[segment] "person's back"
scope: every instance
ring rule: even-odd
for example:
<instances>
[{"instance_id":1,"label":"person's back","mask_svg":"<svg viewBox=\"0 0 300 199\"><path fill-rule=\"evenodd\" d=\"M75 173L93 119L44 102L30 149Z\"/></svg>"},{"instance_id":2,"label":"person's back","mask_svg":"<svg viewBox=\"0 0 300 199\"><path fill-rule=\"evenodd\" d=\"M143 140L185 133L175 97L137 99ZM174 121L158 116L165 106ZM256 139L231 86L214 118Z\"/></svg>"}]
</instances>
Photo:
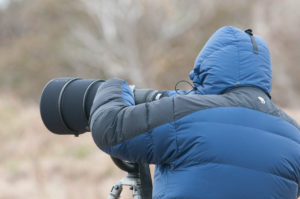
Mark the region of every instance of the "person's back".
<instances>
[{"instance_id":1,"label":"person's back","mask_svg":"<svg viewBox=\"0 0 300 199\"><path fill-rule=\"evenodd\" d=\"M188 109L191 113L177 120L173 124L176 134L171 145L170 138L161 135L161 140L156 144L163 146L169 145L172 152L172 145L176 145L176 154L168 164L161 164L156 169L154 188L155 198L194 198L217 199L221 198L228 199L265 199L272 198L295 199L297 194L300 167L300 139L299 130L293 124L295 122L275 107L265 93L258 88L242 87L230 91L223 95L189 96L177 97L175 110L180 114ZM168 143L164 143L166 139Z\"/></svg>"},{"instance_id":2,"label":"person's back","mask_svg":"<svg viewBox=\"0 0 300 199\"><path fill-rule=\"evenodd\" d=\"M217 199L296 199L300 180L300 131L297 123L274 105L269 96L272 82L271 63L267 46L261 38L232 27L224 27L216 32L210 39L197 57L194 68L190 76L196 88L190 95L177 95L169 91L169 96L154 102L138 105L134 105L133 95L125 81L114 79L107 81L98 91L100 98L96 96L91 113L91 128L95 142L100 148L113 156L126 160L156 164L154 188L153 194L155 198L194 198Z\"/></svg>"}]
</instances>

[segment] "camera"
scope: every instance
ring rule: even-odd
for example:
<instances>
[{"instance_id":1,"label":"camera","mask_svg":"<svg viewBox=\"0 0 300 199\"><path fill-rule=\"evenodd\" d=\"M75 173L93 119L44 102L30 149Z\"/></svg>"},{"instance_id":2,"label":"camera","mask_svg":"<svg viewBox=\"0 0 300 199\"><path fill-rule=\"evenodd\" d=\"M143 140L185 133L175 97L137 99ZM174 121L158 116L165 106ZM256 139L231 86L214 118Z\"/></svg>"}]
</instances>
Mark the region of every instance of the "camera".
<instances>
[{"instance_id":1,"label":"camera","mask_svg":"<svg viewBox=\"0 0 300 199\"><path fill-rule=\"evenodd\" d=\"M98 89L105 81L100 79L86 79L65 77L63 78L56 78L48 82L42 92L40 103L40 111L42 119L46 127L52 132L58 134L70 134L78 136L78 135L89 131L89 122L90 110L95 96ZM133 89L136 104L138 104L152 101L163 97L165 92L149 89Z\"/></svg>"}]
</instances>

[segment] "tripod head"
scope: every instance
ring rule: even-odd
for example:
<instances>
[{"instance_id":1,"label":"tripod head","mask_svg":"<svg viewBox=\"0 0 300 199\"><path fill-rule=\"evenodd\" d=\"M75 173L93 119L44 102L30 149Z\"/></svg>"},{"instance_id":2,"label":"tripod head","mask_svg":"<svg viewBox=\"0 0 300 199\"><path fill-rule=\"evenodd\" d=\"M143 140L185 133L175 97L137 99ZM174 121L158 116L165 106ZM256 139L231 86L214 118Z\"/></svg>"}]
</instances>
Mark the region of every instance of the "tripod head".
<instances>
[{"instance_id":1,"label":"tripod head","mask_svg":"<svg viewBox=\"0 0 300 199\"><path fill-rule=\"evenodd\" d=\"M122 179L113 186L110 193L108 199L119 199L120 196L122 191L123 186L129 186L132 191L133 198L136 199L151 199L152 197L152 182L150 170L148 164L136 163L131 163L112 157L111 157L114 163L122 170L128 172L127 176Z\"/></svg>"}]
</instances>

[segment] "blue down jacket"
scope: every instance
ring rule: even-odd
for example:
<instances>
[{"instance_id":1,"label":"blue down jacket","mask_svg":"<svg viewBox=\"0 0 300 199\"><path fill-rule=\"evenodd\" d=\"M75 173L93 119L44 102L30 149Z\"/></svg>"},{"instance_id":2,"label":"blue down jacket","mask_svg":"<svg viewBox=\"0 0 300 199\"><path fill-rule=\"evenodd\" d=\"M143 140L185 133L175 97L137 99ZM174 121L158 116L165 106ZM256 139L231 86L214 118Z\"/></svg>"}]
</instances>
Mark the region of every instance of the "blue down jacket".
<instances>
[{"instance_id":1,"label":"blue down jacket","mask_svg":"<svg viewBox=\"0 0 300 199\"><path fill-rule=\"evenodd\" d=\"M139 162L156 164L154 180L153 198L160 199L179 198L198 199L296 199L299 186L300 174L300 134L298 124L291 118L273 104L269 95L271 88L272 81L270 56L267 45L261 37L245 32L233 27L222 27L208 41L198 56L190 76L196 88L192 94L184 95L177 95L170 91L168 96L155 101L135 105L134 96L125 81L117 79L110 79L98 89L91 111L90 126L95 143L105 152L120 159Z\"/></svg>"}]
</instances>

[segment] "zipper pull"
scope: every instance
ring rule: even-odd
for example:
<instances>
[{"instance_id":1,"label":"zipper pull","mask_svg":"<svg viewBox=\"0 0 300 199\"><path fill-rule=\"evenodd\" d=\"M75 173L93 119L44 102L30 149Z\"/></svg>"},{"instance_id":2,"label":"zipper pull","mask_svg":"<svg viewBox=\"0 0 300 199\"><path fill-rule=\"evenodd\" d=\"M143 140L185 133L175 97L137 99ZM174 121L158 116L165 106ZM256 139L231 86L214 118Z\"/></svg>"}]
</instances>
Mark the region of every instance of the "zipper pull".
<instances>
[{"instance_id":1,"label":"zipper pull","mask_svg":"<svg viewBox=\"0 0 300 199\"><path fill-rule=\"evenodd\" d=\"M246 32L244 33L246 33L250 36L253 47L254 53L257 54L258 54L258 48L257 44L253 35L252 29L248 29L244 31Z\"/></svg>"}]
</instances>

